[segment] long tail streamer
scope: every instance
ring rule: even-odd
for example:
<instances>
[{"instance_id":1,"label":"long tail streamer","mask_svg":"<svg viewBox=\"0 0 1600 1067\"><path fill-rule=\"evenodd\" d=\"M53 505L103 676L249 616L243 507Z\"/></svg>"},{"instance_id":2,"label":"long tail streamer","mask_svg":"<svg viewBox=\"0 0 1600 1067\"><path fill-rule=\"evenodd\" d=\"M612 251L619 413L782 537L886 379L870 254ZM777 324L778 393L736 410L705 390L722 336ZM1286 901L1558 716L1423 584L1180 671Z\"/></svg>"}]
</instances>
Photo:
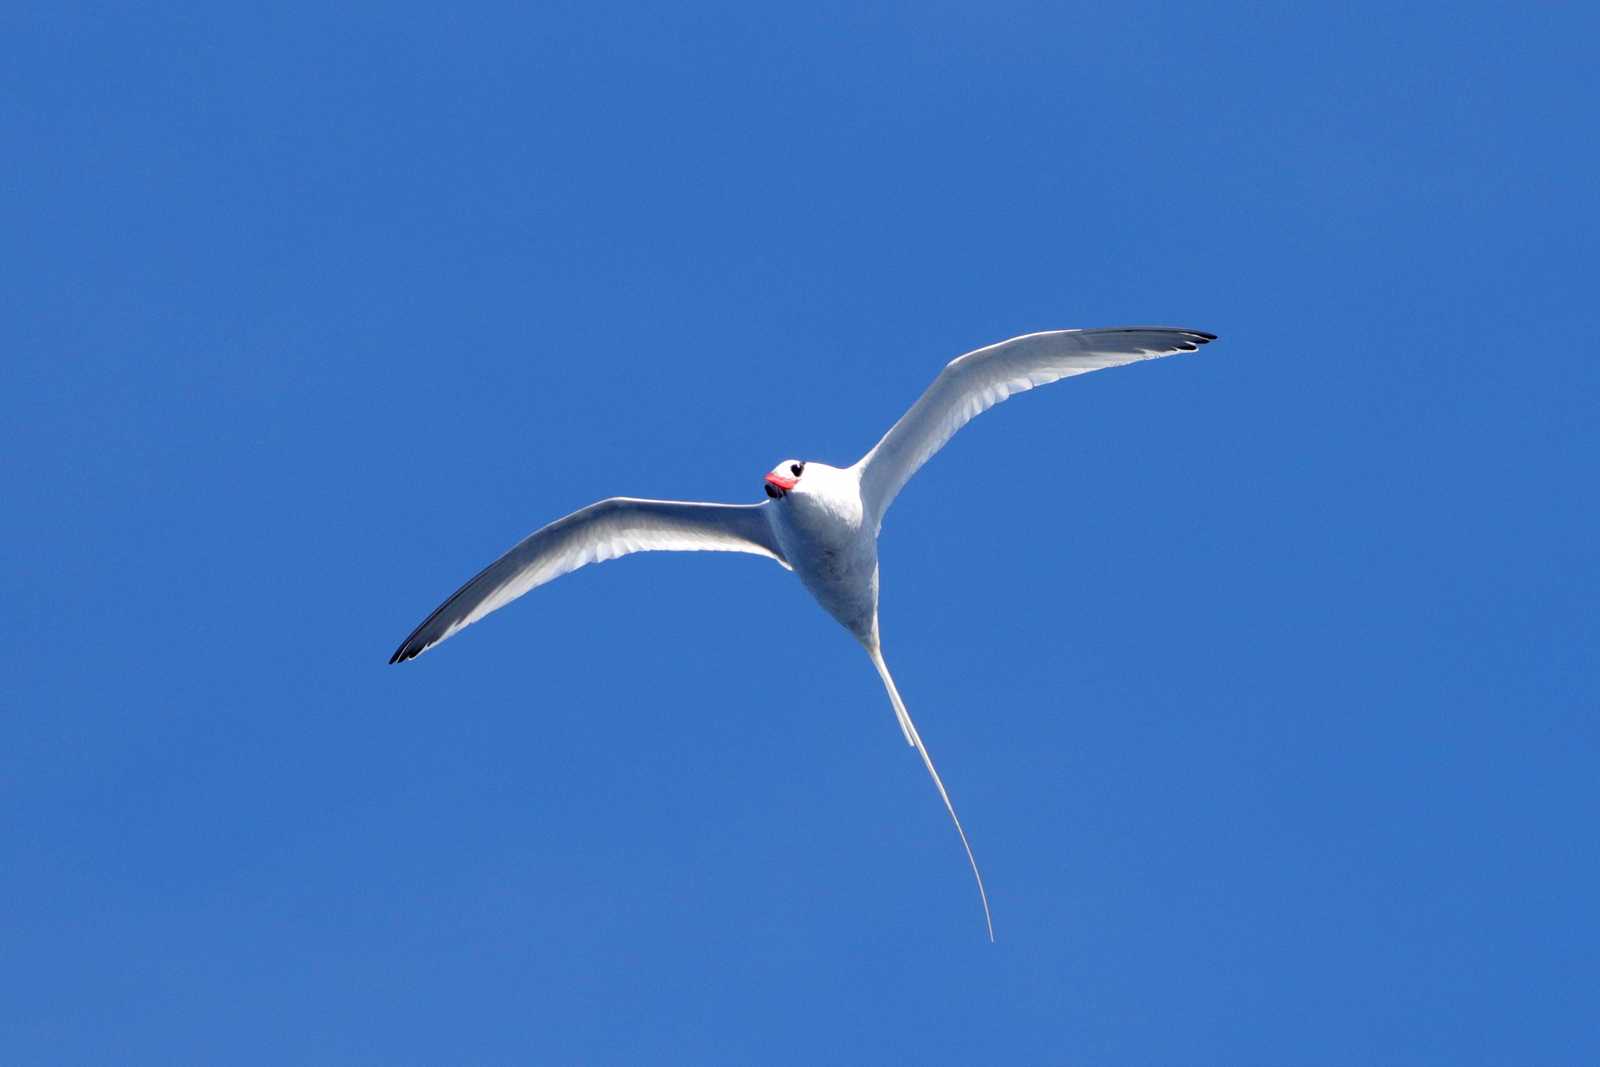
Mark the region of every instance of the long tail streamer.
<instances>
[{"instance_id":1,"label":"long tail streamer","mask_svg":"<svg viewBox=\"0 0 1600 1067\"><path fill-rule=\"evenodd\" d=\"M990 941L995 941L990 910L983 881L971 847L945 787L924 744L902 700L879 648L869 646L868 651L879 674L883 681L906 739L919 753L947 809L959 835L977 883Z\"/></svg>"}]
</instances>

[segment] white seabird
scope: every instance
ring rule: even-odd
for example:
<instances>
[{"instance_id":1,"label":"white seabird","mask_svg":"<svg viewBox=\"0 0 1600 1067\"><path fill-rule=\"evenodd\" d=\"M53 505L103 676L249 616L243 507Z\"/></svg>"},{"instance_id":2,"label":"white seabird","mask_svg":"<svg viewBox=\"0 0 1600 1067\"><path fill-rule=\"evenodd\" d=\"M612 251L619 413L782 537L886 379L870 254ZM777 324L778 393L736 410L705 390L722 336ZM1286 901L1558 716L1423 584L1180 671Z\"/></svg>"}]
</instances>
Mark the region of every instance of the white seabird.
<instances>
[{"instance_id":1,"label":"white seabird","mask_svg":"<svg viewBox=\"0 0 1600 1067\"><path fill-rule=\"evenodd\" d=\"M764 476L765 502L746 506L615 497L598 502L538 529L464 585L428 616L394 652L391 663L409 660L532 589L583 566L640 551L717 550L765 555L793 571L817 601L864 646L882 680L906 741L918 751L952 818L976 879L991 941L994 935L987 896L973 852L943 784L886 666L879 637L877 540L885 512L912 475L970 419L1015 394L1074 375L1197 349L1216 338L1203 331L1163 327L1047 331L1021 336L965 354L949 363L911 408L862 459L842 469L816 461L784 460Z\"/></svg>"}]
</instances>

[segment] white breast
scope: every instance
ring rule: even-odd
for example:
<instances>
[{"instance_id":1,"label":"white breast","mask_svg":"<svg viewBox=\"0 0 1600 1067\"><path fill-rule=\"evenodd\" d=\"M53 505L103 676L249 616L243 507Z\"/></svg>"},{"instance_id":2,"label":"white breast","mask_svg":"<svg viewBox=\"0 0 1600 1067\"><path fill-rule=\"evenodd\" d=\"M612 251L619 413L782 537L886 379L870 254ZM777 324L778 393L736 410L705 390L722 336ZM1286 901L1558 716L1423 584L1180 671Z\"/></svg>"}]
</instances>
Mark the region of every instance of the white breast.
<instances>
[{"instance_id":1,"label":"white breast","mask_svg":"<svg viewBox=\"0 0 1600 1067\"><path fill-rule=\"evenodd\" d=\"M824 608L853 634L866 642L876 630L877 582L876 537L866 522L856 472L809 461L799 484L771 509L774 527L780 545L798 577Z\"/></svg>"}]
</instances>

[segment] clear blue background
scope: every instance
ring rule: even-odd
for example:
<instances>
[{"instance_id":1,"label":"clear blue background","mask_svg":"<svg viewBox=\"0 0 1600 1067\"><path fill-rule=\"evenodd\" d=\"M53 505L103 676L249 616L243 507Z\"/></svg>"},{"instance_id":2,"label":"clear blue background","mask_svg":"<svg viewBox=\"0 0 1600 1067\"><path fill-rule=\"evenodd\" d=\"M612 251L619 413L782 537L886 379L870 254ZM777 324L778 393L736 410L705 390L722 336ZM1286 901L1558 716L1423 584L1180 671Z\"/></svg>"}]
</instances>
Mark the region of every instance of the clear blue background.
<instances>
[{"instance_id":1,"label":"clear blue background","mask_svg":"<svg viewBox=\"0 0 1600 1067\"><path fill-rule=\"evenodd\" d=\"M986 5L613 7L578 3L453 9L439 5L155 10L8 4L2 16L0 595L0 1057L8 1063L824 1062L1591 1063L1600 1058L1597 936L1597 220L1593 10ZM1157 321L1219 332L1204 353L1083 378L1017 399L967 428L900 497L882 537L885 648L985 865L1000 943L990 946L956 837L861 651L778 566L750 557L642 555L567 577L404 668L384 665L391 648L455 585L536 525L610 493L748 501L784 455L851 463L959 352L1028 330Z\"/></svg>"}]
</instances>

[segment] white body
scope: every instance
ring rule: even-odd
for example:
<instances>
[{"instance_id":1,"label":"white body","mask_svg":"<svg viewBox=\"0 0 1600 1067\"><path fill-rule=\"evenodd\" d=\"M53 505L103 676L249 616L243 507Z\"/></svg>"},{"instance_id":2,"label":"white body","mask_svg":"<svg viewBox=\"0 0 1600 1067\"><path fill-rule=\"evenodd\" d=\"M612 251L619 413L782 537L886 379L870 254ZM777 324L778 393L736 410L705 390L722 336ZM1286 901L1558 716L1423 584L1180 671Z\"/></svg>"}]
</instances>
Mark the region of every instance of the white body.
<instances>
[{"instance_id":1,"label":"white body","mask_svg":"<svg viewBox=\"0 0 1600 1067\"><path fill-rule=\"evenodd\" d=\"M840 469L813 461L806 463L804 477L780 499L763 509L780 548L800 581L826 611L869 648L877 645L878 566L877 557L877 532L867 515L861 495L859 471L855 468Z\"/></svg>"},{"instance_id":2,"label":"white body","mask_svg":"<svg viewBox=\"0 0 1600 1067\"><path fill-rule=\"evenodd\" d=\"M948 364L922 396L865 457L849 468L786 459L765 476L768 503L731 505L617 498L606 499L540 528L460 588L413 631L389 662L409 660L529 590L586 564L646 550L722 550L766 555L793 570L818 603L863 644L881 677L905 739L917 749L956 826L977 882L992 941L993 928L981 875L955 810L884 661L879 637L877 536L887 509L909 478L971 418L1011 395L1070 376L1198 348L1216 338L1209 333L1162 327L1132 327L1095 330L1066 330L1026 335L965 354Z\"/></svg>"}]
</instances>

